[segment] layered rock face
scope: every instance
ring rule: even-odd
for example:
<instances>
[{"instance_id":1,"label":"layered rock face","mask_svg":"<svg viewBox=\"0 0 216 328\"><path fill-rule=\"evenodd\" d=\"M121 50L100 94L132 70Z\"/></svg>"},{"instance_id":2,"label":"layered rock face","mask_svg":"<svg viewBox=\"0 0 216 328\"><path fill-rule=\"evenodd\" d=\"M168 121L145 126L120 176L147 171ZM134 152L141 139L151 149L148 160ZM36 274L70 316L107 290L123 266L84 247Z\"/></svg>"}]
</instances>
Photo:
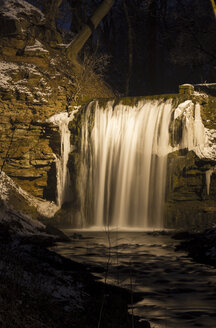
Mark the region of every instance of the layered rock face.
<instances>
[{"instance_id":1,"label":"layered rock face","mask_svg":"<svg viewBox=\"0 0 216 328\"><path fill-rule=\"evenodd\" d=\"M61 35L53 28L49 26L42 12L25 1L21 0L1 0L0 15L0 141L0 168L16 181L22 188L37 197L56 200L56 184L55 159L60 152L60 139L58 128L51 124L46 123L47 118L57 113L70 110L77 101L85 101L92 96L101 96L101 86L97 88L97 93L91 95L87 88L81 99L73 69L64 54ZM112 96L111 91L106 88L107 96Z\"/></svg>"},{"instance_id":2,"label":"layered rock face","mask_svg":"<svg viewBox=\"0 0 216 328\"><path fill-rule=\"evenodd\" d=\"M48 180L48 173L55 159L54 152L50 144L50 136L47 131L46 119L57 112L64 111L67 105L68 86L72 82L58 71L58 54L50 48L46 40L49 34L53 33L51 41L56 43L61 41L60 37L57 32L45 29L45 18L41 12L34 7L24 1L2 1L0 13L1 29L0 56L0 135L0 165L4 171L18 183L21 187L35 196L40 197L46 196L51 199L55 199L55 180L53 184L54 191L46 192ZM55 129L50 133L55 135Z\"/></svg>"},{"instance_id":3,"label":"layered rock face","mask_svg":"<svg viewBox=\"0 0 216 328\"><path fill-rule=\"evenodd\" d=\"M207 159L199 159L193 151L188 152L178 151L169 155L168 160L167 189L167 195L165 213L166 226L169 228L201 228L215 223L216 213L216 181L215 162Z\"/></svg>"},{"instance_id":4,"label":"layered rock face","mask_svg":"<svg viewBox=\"0 0 216 328\"><path fill-rule=\"evenodd\" d=\"M67 91L62 87L58 87L62 80L55 75L55 71L44 71L38 66L31 64L20 64L3 61L0 62L2 80L0 86L0 129L1 133L0 144L0 153L1 155L0 164L5 172L17 182L22 187L34 195L40 197L44 197L44 189L47 184L47 173L50 169L51 165L55 158L53 152L58 153L58 145L51 144L51 136L58 137L59 135L55 128L50 129L45 122L48 117L59 111L64 111L67 105Z\"/></svg>"},{"instance_id":5,"label":"layered rock face","mask_svg":"<svg viewBox=\"0 0 216 328\"><path fill-rule=\"evenodd\" d=\"M190 228L199 229L215 223L216 215L216 125L216 98L213 96L216 90L216 86L212 84L210 85L199 85L189 94L187 98L201 105L201 117L208 141L204 140L203 143L207 142L206 147L199 142L197 148L203 149L203 153L194 151L195 150L181 149L171 153L168 156L167 181L166 197L165 216L166 226L170 228L179 228L186 229ZM182 138L182 120L178 118L172 124L172 135L179 143ZM195 113L193 113L195 123L196 121Z\"/></svg>"}]
</instances>

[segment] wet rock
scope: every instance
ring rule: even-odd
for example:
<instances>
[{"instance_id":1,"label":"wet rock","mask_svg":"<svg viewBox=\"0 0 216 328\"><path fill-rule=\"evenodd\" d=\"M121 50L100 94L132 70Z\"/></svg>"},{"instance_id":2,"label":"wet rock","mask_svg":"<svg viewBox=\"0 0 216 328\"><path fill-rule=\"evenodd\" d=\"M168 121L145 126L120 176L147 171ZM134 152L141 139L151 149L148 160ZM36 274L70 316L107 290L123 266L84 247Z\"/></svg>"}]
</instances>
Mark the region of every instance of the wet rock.
<instances>
[{"instance_id":1,"label":"wet rock","mask_svg":"<svg viewBox=\"0 0 216 328\"><path fill-rule=\"evenodd\" d=\"M151 326L149 322L145 320L143 321L142 321L140 326L137 327L144 328L151 328Z\"/></svg>"},{"instance_id":2,"label":"wet rock","mask_svg":"<svg viewBox=\"0 0 216 328\"><path fill-rule=\"evenodd\" d=\"M30 244L33 245L37 245L46 247L50 247L54 245L57 240L58 242L58 238L55 236L50 235L50 236L45 234L43 235L38 235L34 234L36 235L30 235L24 236L20 238L19 237L19 241L21 245L26 245Z\"/></svg>"},{"instance_id":3,"label":"wet rock","mask_svg":"<svg viewBox=\"0 0 216 328\"><path fill-rule=\"evenodd\" d=\"M165 213L166 226L170 228L179 228L182 230L203 230L209 226L215 221L215 217L216 183L216 174L212 174L209 189L209 195L207 190L206 173L210 168L215 166L215 161L207 159L198 158L194 152L190 151L178 151L168 155L167 181Z\"/></svg>"},{"instance_id":4,"label":"wet rock","mask_svg":"<svg viewBox=\"0 0 216 328\"><path fill-rule=\"evenodd\" d=\"M52 225L51 224L47 224L46 227L45 232L48 234L55 236L55 239L59 242L67 242L71 241L71 239L63 233L63 232Z\"/></svg>"},{"instance_id":5,"label":"wet rock","mask_svg":"<svg viewBox=\"0 0 216 328\"><path fill-rule=\"evenodd\" d=\"M212 265L216 267L216 229L214 228L213 228L205 230L203 233L192 234L190 237L188 235L184 235L182 234L181 236L184 241L181 242L176 248L177 252L179 250L184 250L188 252L189 256L190 256L198 262ZM177 240L178 238L179 240L178 236L177 234ZM176 236L173 237L176 238ZM186 240L185 239L186 236Z\"/></svg>"}]
</instances>

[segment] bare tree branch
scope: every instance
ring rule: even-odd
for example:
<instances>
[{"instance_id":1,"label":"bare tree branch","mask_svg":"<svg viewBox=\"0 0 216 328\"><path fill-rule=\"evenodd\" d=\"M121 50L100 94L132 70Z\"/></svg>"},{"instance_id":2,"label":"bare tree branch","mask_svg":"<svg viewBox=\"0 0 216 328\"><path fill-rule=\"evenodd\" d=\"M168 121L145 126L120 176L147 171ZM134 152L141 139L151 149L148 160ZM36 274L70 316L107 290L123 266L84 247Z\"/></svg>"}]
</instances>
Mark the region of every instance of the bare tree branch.
<instances>
[{"instance_id":1,"label":"bare tree branch","mask_svg":"<svg viewBox=\"0 0 216 328\"><path fill-rule=\"evenodd\" d=\"M109 11L114 3L115 0L103 0L93 15L89 20L87 24L86 23L73 41L69 44L67 48L66 53L69 59L76 65L78 65L77 60L77 58L78 54L83 47L84 45L91 35L94 29L96 29L100 22Z\"/></svg>"},{"instance_id":2,"label":"bare tree branch","mask_svg":"<svg viewBox=\"0 0 216 328\"><path fill-rule=\"evenodd\" d=\"M211 2L211 3L213 10L215 18L216 18L216 5L214 0L210 0Z\"/></svg>"},{"instance_id":3,"label":"bare tree branch","mask_svg":"<svg viewBox=\"0 0 216 328\"><path fill-rule=\"evenodd\" d=\"M46 17L47 23L51 25L51 26L55 26L55 19L57 15L59 8L63 0L48 0L50 1L45 1L43 4L43 9Z\"/></svg>"}]
</instances>

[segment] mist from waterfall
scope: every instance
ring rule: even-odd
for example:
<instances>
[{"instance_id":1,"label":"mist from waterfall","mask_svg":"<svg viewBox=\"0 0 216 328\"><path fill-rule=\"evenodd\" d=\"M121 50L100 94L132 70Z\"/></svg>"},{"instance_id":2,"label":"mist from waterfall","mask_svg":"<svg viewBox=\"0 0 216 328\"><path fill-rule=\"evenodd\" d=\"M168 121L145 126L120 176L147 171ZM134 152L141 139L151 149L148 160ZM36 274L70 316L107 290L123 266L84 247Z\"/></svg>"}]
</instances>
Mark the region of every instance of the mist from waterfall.
<instances>
[{"instance_id":1,"label":"mist from waterfall","mask_svg":"<svg viewBox=\"0 0 216 328\"><path fill-rule=\"evenodd\" d=\"M105 110L96 103L90 103L85 116L85 122L82 127L82 137L81 158L82 166L80 172L80 192L82 220L85 226L94 226L98 227L111 226L134 228L138 227L146 229L151 228L163 228L163 205L165 197L165 192L167 161L167 155L171 148L169 144L169 126L172 110L172 101L155 101L146 100L140 102L135 106L120 105L114 106L113 102L108 102ZM88 123L90 115L94 115L93 127L90 132ZM95 105L94 114L92 114Z\"/></svg>"}]
</instances>

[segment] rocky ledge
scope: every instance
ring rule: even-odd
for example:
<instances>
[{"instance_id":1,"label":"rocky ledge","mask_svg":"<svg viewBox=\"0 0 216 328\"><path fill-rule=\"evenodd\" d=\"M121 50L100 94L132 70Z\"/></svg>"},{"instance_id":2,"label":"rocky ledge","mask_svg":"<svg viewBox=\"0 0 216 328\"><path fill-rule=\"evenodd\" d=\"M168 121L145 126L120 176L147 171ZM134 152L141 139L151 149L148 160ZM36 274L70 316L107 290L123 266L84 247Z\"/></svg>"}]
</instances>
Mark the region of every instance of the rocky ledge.
<instances>
[{"instance_id":1,"label":"rocky ledge","mask_svg":"<svg viewBox=\"0 0 216 328\"><path fill-rule=\"evenodd\" d=\"M56 184L55 159L60 151L60 138L56 127L46 124L46 119L54 114L70 110L75 105L86 102L94 97L113 96L112 90L104 84L102 80L97 78L93 71L87 67L83 67L79 74L75 72L70 62L65 56L63 39L59 32L47 22L43 12L24 0L0 0L0 7L0 168L11 177L26 191L37 197L55 201L56 197Z\"/></svg>"},{"instance_id":2,"label":"rocky ledge","mask_svg":"<svg viewBox=\"0 0 216 328\"><path fill-rule=\"evenodd\" d=\"M67 240L64 235L53 228L47 227L35 220L31 220L6 207L1 202L0 213L0 239L1 243L0 258L0 324L2 328L16 327L51 328L93 328L97 327L106 328L130 328L132 321L137 328L149 328L150 324L146 322L139 322L139 317L132 317L128 312L128 305L131 299L131 294L126 290L98 282L87 270L84 265L74 262L48 250L45 246L50 246L58 240ZM139 295L134 294L134 301L139 300Z\"/></svg>"},{"instance_id":3,"label":"rocky ledge","mask_svg":"<svg viewBox=\"0 0 216 328\"><path fill-rule=\"evenodd\" d=\"M201 233L195 233L181 232L174 235L173 238L181 240L181 243L177 246L176 250L179 251L183 250L188 252L189 256L193 258L196 261L200 263L208 264L213 266L216 267L216 228L214 227L215 228L208 229Z\"/></svg>"}]
</instances>

